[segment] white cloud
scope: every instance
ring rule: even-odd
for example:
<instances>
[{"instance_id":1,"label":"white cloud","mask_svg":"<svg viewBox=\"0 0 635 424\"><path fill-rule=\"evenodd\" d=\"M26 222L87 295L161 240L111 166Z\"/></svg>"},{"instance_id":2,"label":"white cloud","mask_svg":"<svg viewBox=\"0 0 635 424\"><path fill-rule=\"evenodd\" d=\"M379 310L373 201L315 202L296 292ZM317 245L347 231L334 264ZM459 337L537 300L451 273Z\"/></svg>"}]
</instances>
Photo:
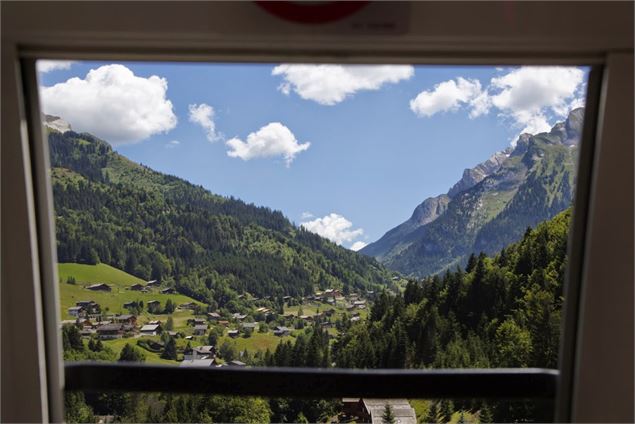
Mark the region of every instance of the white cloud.
<instances>
[{"instance_id":1,"label":"white cloud","mask_svg":"<svg viewBox=\"0 0 635 424\"><path fill-rule=\"evenodd\" d=\"M231 149L226 153L231 157L240 158L246 161L251 159L258 158L282 156L287 167L291 164L297 154L308 149L311 144L308 142L300 144L292 132L285 126L278 122L272 122L261 128L256 132L250 133L247 137L246 142L234 137L225 143Z\"/></svg>"},{"instance_id":2,"label":"white cloud","mask_svg":"<svg viewBox=\"0 0 635 424\"><path fill-rule=\"evenodd\" d=\"M488 113L495 108L501 117L511 120L512 124L523 133L534 134L549 131L557 119L565 118L572 109L584 106L585 92L584 73L581 69L573 67L531 67L512 69L496 68L497 76L493 77L486 88L482 89L479 81L474 79L470 80L459 77L455 79L439 83L432 90L423 91L410 102L410 107L415 114L422 117L429 117L439 112L455 111L463 107L470 109L469 118L475 118ZM516 142L517 136L512 139L512 143Z\"/></svg>"},{"instance_id":3,"label":"white cloud","mask_svg":"<svg viewBox=\"0 0 635 424\"><path fill-rule=\"evenodd\" d=\"M36 65L37 71L41 73L45 73L56 70L68 70L76 61L47 60L37 60Z\"/></svg>"},{"instance_id":4,"label":"white cloud","mask_svg":"<svg viewBox=\"0 0 635 424\"><path fill-rule=\"evenodd\" d=\"M281 75L284 80L278 89L287 96L293 89L302 99L311 100L323 105L333 105L341 102L350 96L361 90L377 90L387 83L394 83L411 78L414 74L414 67L407 65L339 65L325 64L321 65L293 64L283 64L273 68L272 75Z\"/></svg>"},{"instance_id":5,"label":"white cloud","mask_svg":"<svg viewBox=\"0 0 635 424\"><path fill-rule=\"evenodd\" d=\"M314 217L314 214L310 212L306 211L301 214L301 219L304 220L309 219Z\"/></svg>"},{"instance_id":6,"label":"white cloud","mask_svg":"<svg viewBox=\"0 0 635 424\"><path fill-rule=\"evenodd\" d=\"M363 248L368 244L362 241L356 241L351 245L350 250L357 251L361 250Z\"/></svg>"},{"instance_id":7,"label":"white cloud","mask_svg":"<svg viewBox=\"0 0 635 424\"><path fill-rule=\"evenodd\" d=\"M531 126L533 122L542 120L546 112L551 112L560 117L565 117L571 109L570 105L578 89L583 82L584 74L581 69L570 67L524 67L513 70L505 75L491 79L491 90L497 92L491 95L491 101L494 106L500 109L502 113L510 115L520 125Z\"/></svg>"},{"instance_id":8,"label":"white cloud","mask_svg":"<svg viewBox=\"0 0 635 424\"><path fill-rule=\"evenodd\" d=\"M164 146L167 148L174 148L180 145L180 141L176 140L171 140Z\"/></svg>"},{"instance_id":9,"label":"white cloud","mask_svg":"<svg viewBox=\"0 0 635 424\"><path fill-rule=\"evenodd\" d=\"M429 117L439 112L454 111L464 104L469 104L478 98L475 117L487 110L487 104L482 97L482 91L480 82L475 79L467 79L459 77L455 80L451 80L439 83L431 90L420 92L417 97L410 101L410 109L417 115L421 117Z\"/></svg>"},{"instance_id":10,"label":"white cloud","mask_svg":"<svg viewBox=\"0 0 635 424\"><path fill-rule=\"evenodd\" d=\"M208 141L213 142L220 140L223 136L217 133L214 120L215 112L212 106L203 103L199 104L189 104L189 119L190 121L199 125L205 130Z\"/></svg>"},{"instance_id":11,"label":"white cloud","mask_svg":"<svg viewBox=\"0 0 635 424\"><path fill-rule=\"evenodd\" d=\"M328 215L314 220L301 223L301 226L308 230L328 239L339 245L346 242L350 242L364 234L364 230L360 228L356 229L352 229L353 225L351 222L341 215L335 213L331 213Z\"/></svg>"},{"instance_id":12,"label":"white cloud","mask_svg":"<svg viewBox=\"0 0 635 424\"><path fill-rule=\"evenodd\" d=\"M90 70L84 79L76 77L49 87L41 87L40 92L43 109L45 113L61 117L72 125L73 129L80 132L90 132L114 145L129 144L139 142L155 134L167 132L176 126L177 122L171 101L166 98L167 80L154 75L147 78L137 76L129 69L123 65L113 64Z\"/></svg>"}]
</instances>

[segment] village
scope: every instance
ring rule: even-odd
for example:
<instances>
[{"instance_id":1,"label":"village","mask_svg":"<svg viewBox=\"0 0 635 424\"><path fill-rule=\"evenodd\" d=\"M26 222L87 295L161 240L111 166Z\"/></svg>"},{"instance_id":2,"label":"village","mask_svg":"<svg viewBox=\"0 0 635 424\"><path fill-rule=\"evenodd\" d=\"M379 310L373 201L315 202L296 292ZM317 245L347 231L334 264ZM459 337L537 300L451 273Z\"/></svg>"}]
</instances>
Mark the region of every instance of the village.
<instances>
[{"instance_id":1,"label":"village","mask_svg":"<svg viewBox=\"0 0 635 424\"><path fill-rule=\"evenodd\" d=\"M115 350L119 350L127 343L145 350L148 362L170 363L184 367L204 367L249 366L249 358L268 349L273 351L280 341L292 338L309 326L318 326L334 338L342 326L350 325L363 319L368 312L369 303L374 296L374 292L343 294L340 289L331 288L298 298L283 296L284 307L281 311L276 309L272 298L258 298L246 292L237 296L243 306L241 311L232 311L225 308L210 310L209 306L193 300L180 303L170 297L183 298L175 289L155 280L145 282L123 285L96 283L83 286L80 292L84 299L76 301L62 312L68 319L62 321L62 326L75 326L85 341L98 340ZM165 356L166 343L170 338L175 340L176 353ZM115 299L121 299L121 313L111 313ZM96 298L107 299L110 307L103 307ZM148 300L122 300L133 298L135 292Z\"/></svg>"}]
</instances>

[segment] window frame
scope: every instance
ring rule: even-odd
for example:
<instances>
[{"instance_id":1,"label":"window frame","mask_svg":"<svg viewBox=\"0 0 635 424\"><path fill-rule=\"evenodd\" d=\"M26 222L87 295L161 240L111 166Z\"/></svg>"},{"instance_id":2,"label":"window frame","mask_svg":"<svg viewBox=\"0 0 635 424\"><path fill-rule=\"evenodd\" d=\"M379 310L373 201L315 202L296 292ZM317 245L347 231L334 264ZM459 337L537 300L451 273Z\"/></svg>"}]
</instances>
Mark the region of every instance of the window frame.
<instances>
[{"instance_id":1,"label":"window frame","mask_svg":"<svg viewBox=\"0 0 635 424\"><path fill-rule=\"evenodd\" d=\"M559 60L551 51L546 54L519 52L456 54L449 49L431 55L411 53L396 57L385 52L350 54L343 59L329 51L302 53L275 47L261 56L257 50L231 52L221 49L209 49L204 53L189 53L155 50L147 51L141 42L126 53L117 53L95 43L98 53L85 46L80 48L61 44L46 47L29 45L17 46L13 56L16 60L16 80L22 81L17 98L22 100L22 140L25 147L27 183L32 191L36 239L31 241L37 250L34 254L34 278L40 285L45 328L43 334L45 348L49 414L53 421L63 418L61 406L63 379L61 368L61 351L57 334L59 319L57 304L57 274L51 187L48 172L48 144L44 143L37 97L37 78L35 70L35 58L50 59L72 57L83 59L192 60L231 61L251 59L255 62L269 61L304 62L308 57L313 62L367 62L382 63L453 64L471 65L478 64L593 64L596 77L589 78L587 106L595 105L596 114L586 113L582 146L590 146L582 151L578 167L578 182L584 177L589 185L577 187L571 239L576 246L569 245L571 260L568 273L575 282L568 281L566 285L567 294L573 289L576 302L567 301L565 305L564 333L561 342L561 369L558 398L559 408L558 421L568 421L573 417L571 402L575 381L578 338L580 331L580 305L583 295L581 283L584 279L586 246L591 218L588 208L592 204L593 170L597 165L598 157L594 139L600 138L606 93L610 82L606 72L602 72L607 62L608 57L585 54L570 54Z\"/></svg>"}]
</instances>

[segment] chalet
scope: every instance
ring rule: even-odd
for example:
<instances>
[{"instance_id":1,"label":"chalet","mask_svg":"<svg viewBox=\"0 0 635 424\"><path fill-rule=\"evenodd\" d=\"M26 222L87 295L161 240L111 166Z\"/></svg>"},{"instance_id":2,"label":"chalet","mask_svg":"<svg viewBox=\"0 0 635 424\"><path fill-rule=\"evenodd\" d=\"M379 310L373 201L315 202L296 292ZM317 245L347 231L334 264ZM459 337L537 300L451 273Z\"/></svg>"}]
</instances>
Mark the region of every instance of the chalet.
<instances>
[{"instance_id":1,"label":"chalet","mask_svg":"<svg viewBox=\"0 0 635 424\"><path fill-rule=\"evenodd\" d=\"M207 358L209 359L193 359L183 360L180 364L179 366L184 368L191 367L210 367L214 366L215 362L215 359L211 358L212 359Z\"/></svg>"},{"instance_id":2,"label":"chalet","mask_svg":"<svg viewBox=\"0 0 635 424\"><path fill-rule=\"evenodd\" d=\"M84 308L87 314L92 315L96 315L100 314L100 306L95 301L89 300L87 301L80 301L76 302L76 306L79 306Z\"/></svg>"},{"instance_id":3,"label":"chalet","mask_svg":"<svg viewBox=\"0 0 635 424\"><path fill-rule=\"evenodd\" d=\"M147 306L150 308L152 306L160 307L160 301L156 300L151 300L147 302Z\"/></svg>"},{"instance_id":4,"label":"chalet","mask_svg":"<svg viewBox=\"0 0 635 424\"><path fill-rule=\"evenodd\" d=\"M174 337L178 337L179 333L176 331L169 331L167 332L169 336Z\"/></svg>"},{"instance_id":5,"label":"chalet","mask_svg":"<svg viewBox=\"0 0 635 424\"><path fill-rule=\"evenodd\" d=\"M188 324L193 326L200 325L206 325L207 321L205 319L201 318L189 318L187 322Z\"/></svg>"},{"instance_id":6,"label":"chalet","mask_svg":"<svg viewBox=\"0 0 635 424\"><path fill-rule=\"evenodd\" d=\"M214 359L216 351L214 346L198 346L185 351L184 354L184 360L201 359Z\"/></svg>"},{"instance_id":7,"label":"chalet","mask_svg":"<svg viewBox=\"0 0 635 424\"><path fill-rule=\"evenodd\" d=\"M69 315L77 317L84 315L85 315L86 311L84 307L80 306L74 306L67 309Z\"/></svg>"},{"instance_id":8,"label":"chalet","mask_svg":"<svg viewBox=\"0 0 635 424\"><path fill-rule=\"evenodd\" d=\"M349 311L351 311L355 309L356 308L354 304L347 304L346 306L346 310Z\"/></svg>"},{"instance_id":9,"label":"chalet","mask_svg":"<svg viewBox=\"0 0 635 424\"><path fill-rule=\"evenodd\" d=\"M291 331L289 328L283 326L280 326L276 327L273 333L274 333L274 335L282 337L282 336L286 336L290 335Z\"/></svg>"},{"instance_id":10,"label":"chalet","mask_svg":"<svg viewBox=\"0 0 635 424\"><path fill-rule=\"evenodd\" d=\"M241 321L247 317L247 315L245 314L235 313L231 316L235 319L239 321Z\"/></svg>"},{"instance_id":11,"label":"chalet","mask_svg":"<svg viewBox=\"0 0 635 424\"><path fill-rule=\"evenodd\" d=\"M128 290L138 291L142 291L145 287L145 285L137 283L138 284L134 284L128 288L130 289Z\"/></svg>"},{"instance_id":12,"label":"chalet","mask_svg":"<svg viewBox=\"0 0 635 424\"><path fill-rule=\"evenodd\" d=\"M329 289L325 290L322 296L323 297L328 297L334 299L340 297L341 297L341 291L338 289Z\"/></svg>"},{"instance_id":13,"label":"chalet","mask_svg":"<svg viewBox=\"0 0 635 424\"><path fill-rule=\"evenodd\" d=\"M150 320L152 321L148 321L147 324L152 325L160 325L162 324L161 321L157 320Z\"/></svg>"},{"instance_id":14,"label":"chalet","mask_svg":"<svg viewBox=\"0 0 635 424\"><path fill-rule=\"evenodd\" d=\"M151 280L146 283L146 286L151 287L159 287L161 283L157 280Z\"/></svg>"},{"instance_id":15,"label":"chalet","mask_svg":"<svg viewBox=\"0 0 635 424\"><path fill-rule=\"evenodd\" d=\"M226 327L229 325L229 321L225 320L220 320L219 319L218 324L223 326Z\"/></svg>"},{"instance_id":16,"label":"chalet","mask_svg":"<svg viewBox=\"0 0 635 424\"><path fill-rule=\"evenodd\" d=\"M189 335L184 338L187 340L192 340L193 338L193 336Z\"/></svg>"},{"instance_id":17,"label":"chalet","mask_svg":"<svg viewBox=\"0 0 635 424\"><path fill-rule=\"evenodd\" d=\"M352 322L356 322L360 321L361 317L359 316L356 316L352 317L350 321Z\"/></svg>"},{"instance_id":18,"label":"chalet","mask_svg":"<svg viewBox=\"0 0 635 424\"><path fill-rule=\"evenodd\" d=\"M241 361L235 360L233 360L228 363L229 366L240 367L245 367L246 365L247 364Z\"/></svg>"},{"instance_id":19,"label":"chalet","mask_svg":"<svg viewBox=\"0 0 635 424\"><path fill-rule=\"evenodd\" d=\"M313 316L303 315L302 314L299 318L305 321L311 321L313 320Z\"/></svg>"},{"instance_id":20,"label":"chalet","mask_svg":"<svg viewBox=\"0 0 635 424\"><path fill-rule=\"evenodd\" d=\"M332 323L327 321L328 322L323 322L320 324L322 328L326 329L328 328L332 328L333 326L333 324Z\"/></svg>"},{"instance_id":21,"label":"chalet","mask_svg":"<svg viewBox=\"0 0 635 424\"><path fill-rule=\"evenodd\" d=\"M221 315L215 312L210 312L212 313L208 313L207 316L210 321L218 321L221 317Z\"/></svg>"},{"instance_id":22,"label":"chalet","mask_svg":"<svg viewBox=\"0 0 635 424\"><path fill-rule=\"evenodd\" d=\"M194 309L196 308L196 304L193 302L187 302L189 303L184 303L179 305L179 308L182 309Z\"/></svg>"},{"instance_id":23,"label":"chalet","mask_svg":"<svg viewBox=\"0 0 635 424\"><path fill-rule=\"evenodd\" d=\"M176 293L176 290L173 288L165 288L160 291L163 294L172 294Z\"/></svg>"},{"instance_id":24,"label":"chalet","mask_svg":"<svg viewBox=\"0 0 635 424\"><path fill-rule=\"evenodd\" d=\"M354 301L353 304L356 307L364 306L365 308L366 302L365 300L357 300L359 301Z\"/></svg>"},{"instance_id":25,"label":"chalet","mask_svg":"<svg viewBox=\"0 0 635 424\"><path fill-rule=\"evenodd\" d=\"M98 327L96 331L98 335L102 339L113 339L122 338L124 333L124 328L123 324L106 324Z\"/></svg>"},{"instance_id":26,"label":"chalet","mask_svg":"<svg viewBox=\"0 0 635 424\"><path fill-rule=\"evenodd\" d=\"M128 309L133 307L138 303L134 301L130 301L123 304L123 308Z\"/></svg>"},{"instance_id":27,"label":"chalet","mask_svg":"<svg viewBox=\"0 0 635 424\"><path fill-rule=\"evenodd\" d=\"M327 297L325 300L326 303L331 304L335 304L336 302L335 298L331 297Z\"/></svg>"},{"instance_id":28,"label":"chalet","mask_svg":"<svg viewBox=\"0 0 635 424\"><path fill-rule=\"evenodd\" d=\"M256 309L256 312L259 313L266 313L270 312L270 309L269 309L265 307L260 307Z\"/></svg>"},{"instance_id":29,"label":"chalet","mask_svg":"<svg viewBox=\"0 0 635 424\"><path fill-rule=\"evenodd\" d=\"M288 296L283 296L283 301L287 302L288 301L291 299L291 296L290 296L286 295Z\"/></svg>"},{"instance_id":30,"label":"chalet","mask_svg":"<svg viewBox=\"0 0 635 424\"><path fill-rule=\"evenodd\" d=\"M239 331L237 330L228 330L227 335L232 338L237 338L239 335Z\"/></svg>"},{"instance_id":31,"label":"chalet","mask_svg":"<svg viewBox=\"0 0 635 424\"><path fill-rule=\"evenodd\" d=\"M86 287L88 290L97 291L112 291L112 290L111 286L105 283L96 283L98 284L93 284Z\"/></svg>"},{"instance_id":32,"label":"chalet","mask_svg":"<svg viewBox=\"0 0 635 424\"><path fill-rule=\"evenodd\" d=\"M200 325L195 325L193 330L193 334L199 336L203 335L207 332L208 328L207 324L202 324Z\"/></svg>"},{"instance_id":33,"label":"chalet","mask_svg":"<svg viewBox=\"0 0 635 424\"><path fill-rule=\"evenodd\" d=\"M119 323L127 324L132 326L136 325L136 321L137 319L135 315L127 314L123 314L121 315L117 315L113 317L113 321Z\"/></svg>"},{"instance_id":34,"label":"chalet","mask_svg":"<svg viewBox=\"0 0 635 424\"><path fill-rule=\"evenodd\" d=\"M142 327L140 331L141 334L147 336L154 336L158 334L161 330L161 326L158 324L147 324L143 326Z\"/></svg>"},{"instance_id":35,"label":"chalet","mask_svg":"<svg viewBox=\"0 0 635 424\"><path fill-rule=\"evenodd\" d=\"M96 330L92 328L82 328L79 332L81 337L90 337L95 334L96 334Z\"/></svg>"},{"instance_id":36,"label":"chalet","mask_svg":"<svg viewBox=\"0 0 635 424\"><path fill-rule=\"evenodd\" d=\"M334 313L335 315L335 309L329 309L325 311L324 310L324 314L329 317L333 315Z\"/></svg>"}]
</instances>

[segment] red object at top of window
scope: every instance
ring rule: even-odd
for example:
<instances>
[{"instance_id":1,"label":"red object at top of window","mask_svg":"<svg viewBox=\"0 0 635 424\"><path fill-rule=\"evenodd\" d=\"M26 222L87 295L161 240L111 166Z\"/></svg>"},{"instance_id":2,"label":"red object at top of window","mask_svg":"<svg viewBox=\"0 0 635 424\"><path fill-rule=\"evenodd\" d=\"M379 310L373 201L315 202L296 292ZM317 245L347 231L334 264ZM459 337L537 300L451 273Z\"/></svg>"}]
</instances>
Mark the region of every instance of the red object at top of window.
<instances>
[{"instance_id":1,"label":"red object at top of window","mask_svg":"<svg viewBox=\"0 0 635 424\"><path fill-rule=\"evenodd\" d=\"M319 24L333 22L349 16L361 9L368 4L368 1L335 1L315 2L271 1L255 1L255 3L269 13L282 19L293 22L308 24Z\"/></svg>"}]
</instances>

